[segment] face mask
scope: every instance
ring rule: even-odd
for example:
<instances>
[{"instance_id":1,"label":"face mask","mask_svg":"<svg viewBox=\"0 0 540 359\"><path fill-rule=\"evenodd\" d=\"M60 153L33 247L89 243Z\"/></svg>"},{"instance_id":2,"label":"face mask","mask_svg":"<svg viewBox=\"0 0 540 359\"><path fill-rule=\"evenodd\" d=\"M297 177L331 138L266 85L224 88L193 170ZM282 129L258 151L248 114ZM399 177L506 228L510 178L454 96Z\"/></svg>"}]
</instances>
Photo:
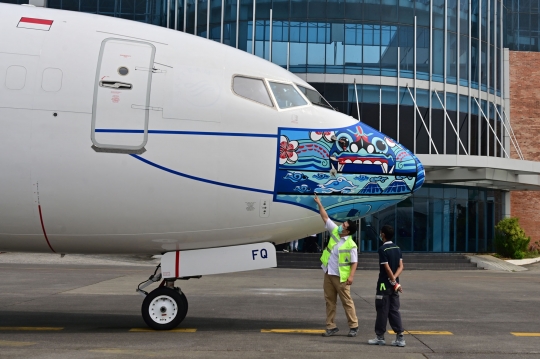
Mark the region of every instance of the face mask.
<instances>
[{"instance_id":1,"label":"face mask","mask_svg":"<svg viewBox=\"0 0 540 359\"><path fill-rule=\"evenodd\" d=\"M383 241L382 235L380 233L379 237L380 241Z\"/></svg>"},{"instance_id":2,"label":"face mask","mask_svg":"<svg viewBox=\"0 0 540 359\"><path fill-rule=\"evenodd\" d=\"M343 232L343 228L342 225L339 225L338 228L338 232L341 233Z\"/></svg>"}]
</instances>

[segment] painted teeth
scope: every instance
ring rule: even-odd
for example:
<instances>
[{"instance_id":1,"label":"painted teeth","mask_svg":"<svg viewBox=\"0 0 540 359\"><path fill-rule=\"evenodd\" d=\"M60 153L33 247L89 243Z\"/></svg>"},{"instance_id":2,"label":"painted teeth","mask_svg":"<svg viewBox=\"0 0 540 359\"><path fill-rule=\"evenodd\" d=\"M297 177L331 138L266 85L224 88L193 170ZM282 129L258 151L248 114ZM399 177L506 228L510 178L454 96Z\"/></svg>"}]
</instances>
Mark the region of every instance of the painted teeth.
<instances>
[{"instance_id":1,"label":"painted teeth","mask_svg":"<svg viewBox=\"0 0 540 359\"><path fill-rule=\"evenodd\" d=\"M388 163L385 163L379 160L374 160L350 159L344 159L343 162L339 163L338 166L338 171L341 172L343 168L346 164L355 164L374 165L381 166L383 173L388 173ZM392 167L391 172L393 169Z\"/></svg>"}]
</instances>

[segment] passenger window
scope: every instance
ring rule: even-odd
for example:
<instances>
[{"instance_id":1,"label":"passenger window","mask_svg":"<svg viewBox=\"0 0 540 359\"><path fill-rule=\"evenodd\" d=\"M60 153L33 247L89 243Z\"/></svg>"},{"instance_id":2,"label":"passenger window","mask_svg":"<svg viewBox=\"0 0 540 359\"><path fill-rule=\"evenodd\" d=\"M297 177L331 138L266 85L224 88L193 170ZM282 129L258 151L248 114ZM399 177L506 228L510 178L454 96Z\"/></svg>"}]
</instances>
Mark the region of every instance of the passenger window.
<instances>
[{"instance_id":1,"label":"passenger window","mask_svg":"<svg viewBox=\"0 0 540 359\"><path fill-rule=\"evenodd\" d=\"M258 79L250 78L239 76L235 76L233 79L233 88L234 92L240 96L260 103L273 108L273 104L271 100L266 87L262 79Z\"/></svg>"},{"instance_id":2,"label":"passenger window","mask_svg":"<svg viewBox=\"0 0 540 359\"><path fill-rule=\"evenodd\" d=\"M61 90L62 84L63 74L61 70L56 68L47 68L43 71L42 78L42 83L41 85L43 90L47 92L57 92Z\"/></svg>"},{"instance_id":3,"label":"passenger window","mask_svg":"<svg viewBox=\"0 0 540 359\"><path fill-rule=\"evenodd\" d=\"M27 71L25 67L21 66L14 65L7 68L5 79L5 85L8 89L13 90L21 90L25 87L26 77Z\"/></svg>"},{"instance_id":4,"label":"passenger window","mask_svg":"<svg viewBox=\"0 0 540 359\"><path fill-rule=\"evenodd\" d=\"M308 104L304 99L298 92L291 84L286 84L273 82L269 82L272 91L279 107L282 109L306 105Z\"/></svg>"},{"instance_id":5,"label":"passenger window","mask_svg":"<svg viewBox=\"0 0 540 359\"><path fill-rule=\"evenodd\" d=\"M311 104L335 110L334 109L317 91L298 85L297 86L302 93L313 103Z\"/></svg>"}]
</instances>

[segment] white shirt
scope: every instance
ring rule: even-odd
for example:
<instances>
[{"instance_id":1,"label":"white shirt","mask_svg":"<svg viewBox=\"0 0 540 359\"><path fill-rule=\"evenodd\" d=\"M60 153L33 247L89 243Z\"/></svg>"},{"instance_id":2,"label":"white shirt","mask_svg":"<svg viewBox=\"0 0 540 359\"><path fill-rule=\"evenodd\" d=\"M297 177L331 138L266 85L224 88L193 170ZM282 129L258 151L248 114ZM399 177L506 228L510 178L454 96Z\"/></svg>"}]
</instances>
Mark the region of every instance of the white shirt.
<instances>
[{"instance_id":1,"label":"white shirt","mask_svg":"<svg viewBox=\"0 0 540 359\"><path fill-rule=\"evenodd\" d=\"M346 240L347 236L341 237L339 241L332 249L330 257L328 261L328 268L323 263L321 266L324 272L330 275L339 276L339 248L343 245ZM351 263L357 263L358 257L357 248L352 248L350 252ZM328 219L325 228L331 233L337 226L332 220Z\"/></svg>"}]
</instances>

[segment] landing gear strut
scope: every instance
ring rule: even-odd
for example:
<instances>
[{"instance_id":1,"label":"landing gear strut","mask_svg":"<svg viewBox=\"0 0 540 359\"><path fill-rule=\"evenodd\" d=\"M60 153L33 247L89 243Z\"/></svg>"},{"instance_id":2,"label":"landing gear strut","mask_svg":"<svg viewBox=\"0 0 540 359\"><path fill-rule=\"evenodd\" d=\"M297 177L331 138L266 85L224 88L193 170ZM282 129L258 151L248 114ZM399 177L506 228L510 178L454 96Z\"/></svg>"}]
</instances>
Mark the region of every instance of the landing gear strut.
<instances>
[{"instance_id":1,"label":"landing gear strut","mask_svg":"<svg viewBox=\"0 0 540 359\"><path fill-rule=\"evenodd\" d=\"M146 281L140 284L137 291L145 297L141 308L142 316L146 324L151 328L155 330L169 330L173 329L181 323L186 317L188 310L188 302L185 295L178 287L174 287L175 279L169 279L163 280L159 287L148 293L142 289L153 283L158 282L161 278L161 273L156 274L160 267L159 265L152 276Z\"/></svg>"},{"instance_id":2,"label":"landing gear strut","mask_svg":"<svg viewBox=\"0 0 540 359\"><path fill-rule=\"evenodd\" d=\"M274 244L268 242L225 247L187 250L182 251L178 250L164 253L161 258L161 262L149 279L139 284L137 292L145 297L142 306L142 315L147 325L156 330L168 330L172 329L182 322L186 316L188 309L187 299L180 289L174 286L175 280L187 280L193 278L199 278L203 275L219 274L276 267L277 263ZM161 281L160 287L149 293L143 290L147 286Z\"/></svg>"}]
</instances>

